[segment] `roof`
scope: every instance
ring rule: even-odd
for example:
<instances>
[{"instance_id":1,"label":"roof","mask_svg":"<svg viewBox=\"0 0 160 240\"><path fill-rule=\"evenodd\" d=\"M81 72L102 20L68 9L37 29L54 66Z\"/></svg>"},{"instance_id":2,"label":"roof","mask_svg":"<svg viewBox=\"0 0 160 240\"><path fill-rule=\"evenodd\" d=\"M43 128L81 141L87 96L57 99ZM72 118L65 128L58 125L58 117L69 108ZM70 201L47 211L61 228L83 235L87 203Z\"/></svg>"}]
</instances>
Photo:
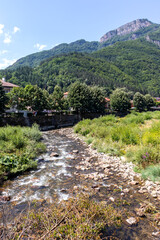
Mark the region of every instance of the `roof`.
<instances>
[{"instance_id":1,"label":"roof","mask_svg":"<svg viewBox=\"0 0 160 240\"><path fill-rule=\"evenodd\" d=\"M68 92L65 92L64 95L68 95Z\"/></svg>"},{"instance_id":2,"label":"roof","mask_svg":"<svg viewBox=\"0 0 160 240\"><path fill-rule=\"evenodd\" d=\"M105 98L106 101L110 101L110 99L109 98Z\"/></svg>"},{"instance_id":3,"label":"roof","mask_svg":"<svg viewBox=\"0 0 160 240\"><path fill-rule=\"evenodd\" d=\"M19 87L19 86L5 81L1 80L0 81L1 82L3 87L7 87L11 88L15 87Z\"/></svg>"}]
</instances>

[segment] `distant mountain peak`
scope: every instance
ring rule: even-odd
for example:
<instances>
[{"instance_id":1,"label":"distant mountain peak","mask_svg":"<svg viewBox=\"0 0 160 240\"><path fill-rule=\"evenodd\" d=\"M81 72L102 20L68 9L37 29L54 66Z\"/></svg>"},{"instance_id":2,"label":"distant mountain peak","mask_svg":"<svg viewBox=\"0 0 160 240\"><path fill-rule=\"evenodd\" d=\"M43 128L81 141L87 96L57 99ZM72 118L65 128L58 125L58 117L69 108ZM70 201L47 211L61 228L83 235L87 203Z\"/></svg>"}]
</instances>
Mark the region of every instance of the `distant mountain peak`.
<instances>
[{"instance_id":1,"label":"distant mountain peak","mask_svg":"<svg viewBox=\"0 0 160 240\"><path fill-rule=\"evenodd\" d=\"M138 19L136 20L135 20L120 27L114 30L108 32L103 36L100 38L100 42L102 43L116 36L121 36L132 33L133 32L135 32L142 28L145 28L153 24L152 22L147 19Z\"/></svg>"}]
</instances>

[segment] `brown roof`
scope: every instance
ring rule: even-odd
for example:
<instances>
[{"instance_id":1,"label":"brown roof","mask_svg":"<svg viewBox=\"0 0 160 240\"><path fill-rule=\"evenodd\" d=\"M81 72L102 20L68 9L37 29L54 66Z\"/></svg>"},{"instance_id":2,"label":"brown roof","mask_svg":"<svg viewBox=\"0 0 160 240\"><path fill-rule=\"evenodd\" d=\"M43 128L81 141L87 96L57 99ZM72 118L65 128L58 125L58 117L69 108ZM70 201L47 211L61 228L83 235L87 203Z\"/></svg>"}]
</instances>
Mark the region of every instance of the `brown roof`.
<instances>
[{"instance_id":1,"label":"brown roof","mask_svg":"<svg viewBox=\"0 0 160 240\"><path fill-rule=\"evenodd\" d=\"M3 87L7 87L11 88L15 87L19 87L19 86L5 81L1 80L0 81L1 82Z\"/></svg>"}]
</instances>

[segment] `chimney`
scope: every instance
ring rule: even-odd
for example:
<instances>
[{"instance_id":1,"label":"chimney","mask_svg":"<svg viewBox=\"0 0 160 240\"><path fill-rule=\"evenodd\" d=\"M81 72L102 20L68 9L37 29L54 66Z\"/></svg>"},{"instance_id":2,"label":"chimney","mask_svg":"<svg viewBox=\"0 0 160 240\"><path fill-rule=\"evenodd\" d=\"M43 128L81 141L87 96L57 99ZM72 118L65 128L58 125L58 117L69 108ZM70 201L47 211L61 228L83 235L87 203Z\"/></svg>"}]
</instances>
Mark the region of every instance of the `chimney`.
<instances>
[{"instance_id":1,"label":"chimney","mask_svg":"<svg viewBox=\"0 0 160 240\"><path fill-rule=\"evenodd\" d=\"M3 76L2 81L6 82L5 81L5 78Z\"/></svg>"}]
</instances>

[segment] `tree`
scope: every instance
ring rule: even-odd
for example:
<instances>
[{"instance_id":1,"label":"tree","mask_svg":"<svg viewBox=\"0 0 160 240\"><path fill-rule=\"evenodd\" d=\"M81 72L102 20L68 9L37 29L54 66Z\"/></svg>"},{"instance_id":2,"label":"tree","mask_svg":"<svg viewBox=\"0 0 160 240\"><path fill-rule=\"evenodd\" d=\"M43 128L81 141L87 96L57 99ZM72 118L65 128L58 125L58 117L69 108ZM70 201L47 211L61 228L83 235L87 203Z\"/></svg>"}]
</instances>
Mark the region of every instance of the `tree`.
<instances>
[{"instance_id":1,"label":"tree","mask_svg":"<svg viewBox=\"0 0 160 240\"><path fill-rule=\"evenodd\" d=\"M44 94L43 90L38 87L37 85L33 86L31 85L27 85L24 89L24 100L26 108L28 106L29 106L33 109L31 110L38 111L44 111L42 110L46 109L47 103L46 95Z\"/></svg>"},{"instance_id":2,"label":"tree","mask_svg":"<svg viewBox=\"0 0 160 240\"><path fill-rule=\"evenodd\" d=\"M145 97L146 103L146 107L148 111L149 111L151 107L155 106L155 103L153 98L150 94L146 94Z\"/></svg>"},{"instance_id":3,"label":"tree","mask_svg":"<svg viewBox=\"0 0 160 240\"><path fill-rule=\"evenodd\" d=\"M4 112L5 108L5 104L7 103L7 98L5 92L4 92L2 84L0 82L0 114Z\"/></svg>"},{"instance_id":4,"label":"tree","mask_svg":"<svg viewBox=\"0 0 160 240\"><path fill-rule=\"evenodd\" d=\"M104 89L97 86L93 86L95 87L91 87L90 90L91 93L90 93L92 104L91 102L90 108L92 112L103 113L105 112L105 107L106 103L105 100L105 96Z\"/></svg>"},{"instance_id":5,"label":"tree","mask_svg":"<svg viewBox=\"0 0 160 240\"><path fill-rule=\"evenodd\" d=\"M133 103L137 110L141 112L144 111L145 111L146 107L146 100L144 96L145 95L140 94L142 93L136 92L133 98Z\"/></svg>"},{"instance_id":6,"label":"tree","mask_svg":"<svg viewBox=\"0 0 160 240\"><path fill-rule=\"evenodd\" d=\"M61 87L57 85L56 85L54 89L54 91L52 95L53 107L55 109L58 111L64 110L63 109L64 101L63 96L63 92L61 91Z\"/></svg>"},{"instance_id":7,"label":"tree","mask_svg":"<svg viewBox=\"0 0 160 240\"><path fill-rule=\"evenodd\" d=\"M111 108L116 111L121 112L125 112L129 110L131 106L129 95L131 94L125 91L127 90L119 88L115 90L114 89L113 93L112 93L110 98Z\"/></svg>"},{"instance_id":8,"label":"tree","mask_svg":"<svg viewBox=\"0 0 160 240\"><path fill-rule=\"evenodd\" d=\"M68 97L68 98L71 108L72 106L77 113L89 112L91 108L91 93L87 85L83 83L77 82L76 82L71 85Z\"/></svg>"},{"instance_id":9,"label":"tree","mask_svg":"<svg viewBox=\"0 0 160 240\"><path fill-rule=\"evenodd\" d=\"M9 106L13 108L20 109L21 109L21 110L25 108L24 97L24 89L19 87L16 87L12 89L11 92L8 93L9 102Z\"/></svg>"}]
</instances>

